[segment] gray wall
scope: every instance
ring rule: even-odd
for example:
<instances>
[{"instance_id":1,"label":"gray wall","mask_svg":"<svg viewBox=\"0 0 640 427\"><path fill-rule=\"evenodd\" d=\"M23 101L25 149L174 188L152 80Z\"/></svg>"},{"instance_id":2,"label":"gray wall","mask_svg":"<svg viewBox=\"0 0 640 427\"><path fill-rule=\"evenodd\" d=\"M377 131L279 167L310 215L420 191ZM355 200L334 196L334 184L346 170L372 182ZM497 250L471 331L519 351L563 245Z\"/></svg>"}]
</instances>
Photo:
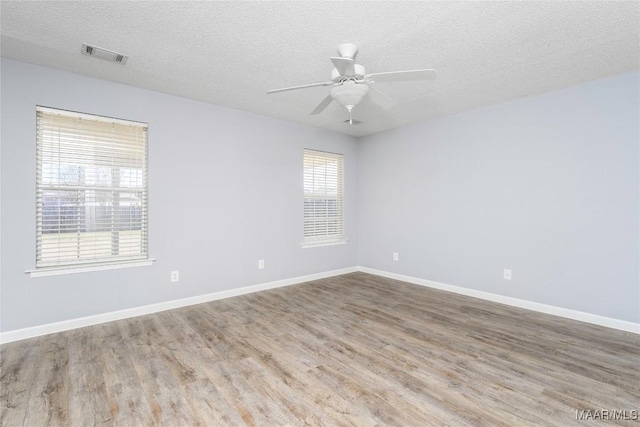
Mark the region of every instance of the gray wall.
<instances>
[{"instance_id":1,"label":"gray wall","mask_svg":"<svg viewBox=\"0 0 640 427\"><path fill-rule=\"evenodd\" d=\"M0 330L5 331L357 265L365 266L630 321L640 322L639 266L639 190L638 73L624 75L383 133L357 141L348 136L87 77L2 59L0 193L1 278ZM158 260L150 267L32 279L23 272L35 264L35 109L36 104L149 122L150 210L150 255ZM302 149L308 147L346 154L346 221L347 245L300 249L302 224ZM169 270L180 269L181 282L169 282ZM512 268L514 277L510 283L501 278L503 268ZM259 258L266 259L266 270L256 269ZM399 262L391 261L394 250L400 254Z\"/></svg>"},{"instance_id":2,"label":"gray wall","mask_svg":"<svg viewBox=\"0 0 640 427\"><path fill-rule=\"evenodd\" d=\"M632 73L444 118L367 137L360 141L358 186L359 264L364 266L639 323L640 319L639 250L639 74ZM513 269L513 281L502 280L503 268ZM399 252L399 262L391 261L393 251Z\"/></svg>"},{"instance_id":3,"label":"gray wall","mask_svg":"<svg viewBox=\"0 0 640 427\"><path fill-rule=\"evenodd\" d=\"M245 286L357 265L356 185L357 175L357 141L348 136L114 83L3 59L1 90L1 207L2 266L1 287L1 330L6 331ZM35 267L35 106L39 105L147 122L149 126L150 255L158 260L152 267L146 267L31 279L24 271ZM305 147L345 154L345 229L349 244L336 246L302 249L302 154ZM180 269L181 281L170 283L169 271ZM265 259L266 269L257 270L257 259Z\"/></svg>"}]
</instances>

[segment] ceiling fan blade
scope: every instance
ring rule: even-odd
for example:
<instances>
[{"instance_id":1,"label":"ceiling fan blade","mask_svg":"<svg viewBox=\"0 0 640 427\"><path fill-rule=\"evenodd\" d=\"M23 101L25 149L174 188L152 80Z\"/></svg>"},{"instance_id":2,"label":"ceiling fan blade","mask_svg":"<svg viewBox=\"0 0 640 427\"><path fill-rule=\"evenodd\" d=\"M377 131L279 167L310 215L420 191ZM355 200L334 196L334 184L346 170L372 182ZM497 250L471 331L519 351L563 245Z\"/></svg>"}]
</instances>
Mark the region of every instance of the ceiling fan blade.
<instances>
[{"instance_id":1,"label":"ceiling fan blade","mask_svg":"<svg viewBox=\"0 0 640 427\"><path fill-rule=\"evenodd\" d=\"M372 101L381 107L385 109L390 109L394 107L397 103L397 101L380 91L370 86L369 87L369 95Z\"/></svg>"},{"instance_id":2,"label":"ceiling fan blade","mask_svg":"<svg viewBox=\"0 0 640 427\"><path fill-rule=\"evenodd\" d=\"M342 77L343 76L351 76L355 75L354 61L353 59L338 57L331 57L332 62Z\"/></svg>"},{"instance_id":3,"label":"ceiling fan blade","mask_svg":"<svg viewBox=\"0 0 640 427\"><path fill-rule=\"evenodd\" d=\"M371 78L376 82L399 81L433 80L436 78L436 71L433 69L424 69L420 70L416 70L402 71L378 73L369 74L365 76L365 80Z\"/></svg>"},{"instance_id":4,"label":"ceiling fan blade","mask_svg":"<svg viewBox=\"0 0 640 427\"><path fill-rule=\"evenodd\" d=\"M269 94L279 92L294 90L312 87L321 86L326 86L334 84L331 80L328 82L317 83L290 87L277 89L269 90L268 89L267 94Z\"/></svg>"},{"instance_id":5,"label":"ceiling fan blade","mask_svg":"<svg viewBox=\"0 0 640 427\"><path fill-rule=\"evenodd\" d=\"M333 100L333 99L330 94L327 97L323 99L320 103L310 114L311 115L315 115L321 113Z\"/></svg>"}]
</instances>

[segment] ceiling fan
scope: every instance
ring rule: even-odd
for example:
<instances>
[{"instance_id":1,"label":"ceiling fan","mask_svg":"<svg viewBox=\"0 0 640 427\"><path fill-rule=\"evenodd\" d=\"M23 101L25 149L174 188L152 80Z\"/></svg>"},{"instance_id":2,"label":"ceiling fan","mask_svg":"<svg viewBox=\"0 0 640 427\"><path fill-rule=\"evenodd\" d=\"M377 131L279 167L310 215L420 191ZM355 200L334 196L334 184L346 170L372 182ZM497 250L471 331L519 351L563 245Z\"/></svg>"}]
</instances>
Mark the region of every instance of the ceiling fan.
<instances>
[{"instance_id":1,"label":"ceiling fan","mask_svg":"<svg viewBox=\"0 0 640 427\"><path fill-rule=\"evenodd\" d=\"M395 106L397 101L370 85L374 83L393 81L408 81L431 80L436 79L436 72L432 69L425 69L389 72L366 74L365 69L362 65L356 64L354 59L358 49L354 44L343 44L338 47L339 57L331 57L334 67L331 73L331 81L269 90L266 94L302 89L319 86L332 86L328 96L309 114L313 115L321 113L328 105L335 100L349 111L349 123L353 124L350 111L368 95L373 102L385 109L389 109Z\"/></svg>"}]
</instances>

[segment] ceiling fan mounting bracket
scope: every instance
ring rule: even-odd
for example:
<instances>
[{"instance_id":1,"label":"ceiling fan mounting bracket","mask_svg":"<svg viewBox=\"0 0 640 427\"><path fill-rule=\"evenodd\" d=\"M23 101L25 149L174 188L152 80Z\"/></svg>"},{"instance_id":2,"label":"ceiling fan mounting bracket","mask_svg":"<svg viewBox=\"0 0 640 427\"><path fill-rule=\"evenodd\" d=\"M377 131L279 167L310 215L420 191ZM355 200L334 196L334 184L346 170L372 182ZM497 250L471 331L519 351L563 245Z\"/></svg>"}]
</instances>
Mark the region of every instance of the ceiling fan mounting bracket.
<instances>
[{"instance_id":1,"label":"ceiling fan mounting bracket","mask_svg":"<svg viewBox=\"0 0 640 427\"><path fill-rule=\"evenodd\" d=\"M338 51L341 57L346 58L353 59L358 51L358 47L354 44L346 43L347 44L343 44L338 47Z\"/></svg>"}]
</instances>

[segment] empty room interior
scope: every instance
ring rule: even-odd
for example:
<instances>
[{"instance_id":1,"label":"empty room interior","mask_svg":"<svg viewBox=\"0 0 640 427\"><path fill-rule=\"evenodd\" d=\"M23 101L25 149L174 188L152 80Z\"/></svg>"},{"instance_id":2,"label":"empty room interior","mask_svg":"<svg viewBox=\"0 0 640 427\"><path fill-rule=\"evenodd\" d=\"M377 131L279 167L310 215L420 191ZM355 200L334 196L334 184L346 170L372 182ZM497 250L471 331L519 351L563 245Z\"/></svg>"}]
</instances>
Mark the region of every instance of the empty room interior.
<instances>
[{"instance_id":1,"label":"empty room interior","mask_svg":"<svg viewBox=\"0 0 640 427\"><path fill-rule=\"evenodd\" d=\"M640 1L215 2L1 1L0 92L0 426L493 426L638 425L640 415Z\"/></svg>"}]
</instances>

